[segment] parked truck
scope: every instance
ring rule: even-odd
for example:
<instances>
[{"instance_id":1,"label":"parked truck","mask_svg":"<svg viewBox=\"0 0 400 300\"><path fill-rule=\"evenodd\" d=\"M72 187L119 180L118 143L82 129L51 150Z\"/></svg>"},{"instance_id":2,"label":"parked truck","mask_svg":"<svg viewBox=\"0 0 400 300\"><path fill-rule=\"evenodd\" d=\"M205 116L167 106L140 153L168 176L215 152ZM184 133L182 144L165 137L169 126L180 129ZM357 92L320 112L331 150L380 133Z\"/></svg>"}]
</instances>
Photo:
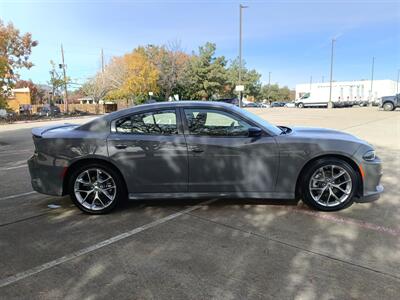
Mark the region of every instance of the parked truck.
<instances>
[{"instance_id":1,"label":"parked truck","mask_svg":"<svg viewBox=\"0 0 400 300\"><path fill-rule=\"evenodd\" d=\"M327 107L330 97L332 102L333 107L347 107L355 105L366 106L364 105L371 104L377 106L379 105L379 97L394 93L396 86L396 82L391 80L374 80L371 84L371 80L362 80L358 81L353 81L333 82L330 96L330 82L307 84L300 84L296 85L296 98L295 103L297 107Z\"/></svg>"},{"instance_id":2,"label":"parked truck","mask_svg":"<svg viewBox=\"0 0 400 300\"><path fill-rule=\"evenodd\" d=\"M379 98L380 105L378 105L386 111L392 111L399 107L400 107L400 94L396 94L398 95L390 96L386 96Z\"/></svg>"},{"instance_id":3,"label":"parked truck","mask_svg":"<svg viewBox=\"0 0 400 300\"><path fill-rule=\"evenodd\" d=\"M355 105L366 105L368 102L364 95L364 86L356 85L333 85L332 90L331 99L333 107L349 107ZM307 92L301 95L295 102L297 107L301 108L309 106L318 107L326 107L328 104L330 95L330 89L329 85L325 84L321 84L321 85L313 87L310 92Z\"/></svg>"}]
</instances>

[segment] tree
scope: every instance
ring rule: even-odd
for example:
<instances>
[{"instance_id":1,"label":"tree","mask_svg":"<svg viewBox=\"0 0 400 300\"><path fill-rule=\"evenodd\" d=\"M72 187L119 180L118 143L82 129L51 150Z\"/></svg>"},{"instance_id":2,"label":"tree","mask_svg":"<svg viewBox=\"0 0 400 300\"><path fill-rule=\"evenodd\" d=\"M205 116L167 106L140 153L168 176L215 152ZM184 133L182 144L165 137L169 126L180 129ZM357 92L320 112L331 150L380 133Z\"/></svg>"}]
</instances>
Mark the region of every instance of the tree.
<instances>
[{"instance_id":1,"label":"tree","mask_svg":"<svg viewBox=\"0 0 400 300\"><path fill-rule=\"evenodd\" d=\"M186 65L190 57L180 49L180 45L177 43L171 43L167 46L158 47L160 46L149 45L145 48L146 54L150 60L156 67L159 73L158 85L160 90L160 97L166 100L174 93L180 94L180 88L183 77L183 73Z\"/></svg>"},{"instance_id":2,"label":"tree","mask_svg":"<svg viewBox=\"0 0 400 300\"><path fill-rule=\"evenodd\" d=\"M159 90L157 83L159 77L159 73L157 69L154 65L148 58L145 52L145 48L139 47L131 53L124 56L125 61L127 69L127 77L124 82L122 86L122 90L126 92L128 95L132 95L135 99L135 103L140 103L144 102L147 98L149 92L157 93Z\"/></svg>"},{"instance_id":3,"label":"tree","mask_svg":"<svg viewBox=\"0 0 400 300\"><path fill-rule=\"evenodd\" d=\"M261 94L262 98L267 100L270 102L275 101L290 100L291 98L291 93L290 89L286 86L280 88L278 84L273 84L271 85L264 85L261 90Z\"/></svg>"},{"instance_id":4,"label":"tree","mask_svg":"<svg viewBox=\"0 0 400 300\"><path fill-rule=\"evenodd\" d=\"M261 91L261 84L260 80L261 76L256 70L252 69L253 70L248 70L243 62L242 66L241 79L241 84L245 86L244 95L246 96L250 96L255 98L259 98ZM237 96L237 93L235 92L235 88L238 83L239 67L239 58L232 61L227 70L227 80L224 89L224 97L231 98Z\"/></svg>"},{"instance_id":5,"label":"tree","mask_svg":"<svg viewBox=\"0 0 400 300\"><path fill-rule=\"evenodd\" d=\"M64 79L63 74L59 73L56 68L55 64L53 61L49 61L52 67L49 73L50 73L50 80L48 83L51 87L52 91L51 94L52 96L51 101L53 105L56 101L57 103L57 98L61 98L62 93L62 89L63 89L66 83L67 85L70 81L69 77L66 78L66 82Z\"/></svg>"},{"instance_id":6,"label":"tree","mask_svg":"<svg viewBox=\"0 0 400 300\"><path fill-rule=\"evenodd\" d=\"M189 99L209 99L213 97L218 97L223 91L224 85L226 81L226 72L225 68L226 64L226 60L223 56L215 57L216 44L210 43L206 43L205 45L199 48L199 54L197 55L193 54L191 58L187 62L184 73L184 79L182 83L183 85L184 96Z\"/></svg>"},{"instance_id":7,"label":"tree","mask_svg":"<svg viewBox=\"0 0 400 300\"><path fill-rule=\"evenodd\" d=\"M80 90L87 96L91 97L93 98L93 102L97 105L96 108L96 113L99 113L99 107L98 107L100 100L104 98L109 91L111 90L111 86L109 82L105 77L103 73L99 73L94 77L92 78L82 86Z\"/></svg>"},{"instance_id":8,"label":"tree","mask_svg":"<svg viewBox=\"0 0 400 300\"><path fill-rule=\"evenodd\" d=\"M0 93L0 107L6 107L6 99L9 94L10 90L14 87L15 83L18 78L18 70L22 68L30 68L34 65L29 60L32 48L38 45L38 41L33 41L30 33L26 33L21 35L19 30L15 28L13 24L4 25L3 21L0 18Z\"/></svg>"}]
</instances>

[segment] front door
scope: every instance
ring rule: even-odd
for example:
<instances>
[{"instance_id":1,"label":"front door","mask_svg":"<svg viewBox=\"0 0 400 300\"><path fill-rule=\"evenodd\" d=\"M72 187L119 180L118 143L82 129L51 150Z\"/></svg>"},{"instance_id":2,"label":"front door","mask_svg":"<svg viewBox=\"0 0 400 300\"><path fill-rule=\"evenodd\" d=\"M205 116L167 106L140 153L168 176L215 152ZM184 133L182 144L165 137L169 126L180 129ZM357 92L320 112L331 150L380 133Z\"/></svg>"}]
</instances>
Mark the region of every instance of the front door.
<instances>
[{"instance_id":1,"label":"front door","mask_svg":"<svg viewBox=\"0 0 400 300\"><path fill-rule=\"evenodd\" d=\"M108 143L109 157L123 173L127 182L129 193L162 193L187 192L188 174L188 166L187 149L185 139L179 125L179 121L175 109L169 109L167 110L162 110L143 112L124 117L113 122L112 131L108 138Z\"/></svg>"},{"instance_id":2,"label":"front door","mask_svg":"<svg viewBox=\"0 0 400 300\"><path fill-rule=\"evenodd\" d=\"M188 109L184 108L182 114L185 119L185 134L188 147L189 167L189 192L270 192L274 190L279 159L278 154L278 148L274 138L265 133L259 137L248 137L248 128L255 126L239 116L223 110L215 109Z\"/></svg>"}]
</instances>

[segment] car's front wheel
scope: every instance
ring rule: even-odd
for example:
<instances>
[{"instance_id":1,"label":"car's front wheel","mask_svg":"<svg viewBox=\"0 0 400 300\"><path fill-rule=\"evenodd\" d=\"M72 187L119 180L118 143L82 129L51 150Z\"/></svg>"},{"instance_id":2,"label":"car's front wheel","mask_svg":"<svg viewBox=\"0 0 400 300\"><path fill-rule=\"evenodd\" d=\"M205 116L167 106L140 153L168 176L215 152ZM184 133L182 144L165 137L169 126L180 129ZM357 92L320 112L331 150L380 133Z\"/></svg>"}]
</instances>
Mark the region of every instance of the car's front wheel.
<instances>
[{"instance_id":1,"label":"car's front wheel","mask_svg":"<svg viewBox=\"0 0 400 300\"><path fill-rule=\"evenodd\" d=\"M306 171L303 181L302 187L302 192L303 200L309 205L319 210L326 211L332 211L339 210L353 204L353 198L357 189L358 179L358 175L350 165L346 161L335 158L323 158L312 163Z\"/></svg>"},{"instance_id":2,"label":"car's front wheel","mask_svg":"<svg viewBox=\"0 0 400 300\"><path fill-rule=\"evenodd\" d=\"M297 107L300 108L304 108L304 104L301 102L299 103L298 103Z\"/></svg>"},{"instance_id":3,"label":"car's front wheel","mask_svg":"<svg viewBox=\"0 0 400 300\"><path fill-rule=\"evenodd\" d=\"M70 196L75 205L84 212L92 214L102 214L110 212L113 209L121 202L126 195L123 182L118 173L112 168L105 165L95 163L82 166L74 170L69 179L69 186Z\"/></svg>"}]
</instances>

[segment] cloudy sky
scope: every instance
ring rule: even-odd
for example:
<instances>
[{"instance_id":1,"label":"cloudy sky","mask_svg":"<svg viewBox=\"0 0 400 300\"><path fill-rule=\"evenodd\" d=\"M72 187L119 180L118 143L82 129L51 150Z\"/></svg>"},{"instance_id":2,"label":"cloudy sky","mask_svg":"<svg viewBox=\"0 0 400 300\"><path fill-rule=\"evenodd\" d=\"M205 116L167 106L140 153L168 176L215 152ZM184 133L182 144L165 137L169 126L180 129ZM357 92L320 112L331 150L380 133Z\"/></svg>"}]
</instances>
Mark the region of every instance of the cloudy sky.
<instances>
[{"instance_id":1,"label":"cloudy sky","mask_svg":"<svg viewBox=\"0 0 400 300\"><path fill-rule=\"evenodd\" d=\"M0 0L0 17L5 22L11 22L23 32L30 32L40 45L34 49L31 59L35 65L32 69L21 72L22 78L45 84L49 78L50 61L61 62L60 43L64 45L68 76L81 83L100 68L100 52L103 47L106 60L130 51L138 45L167 43L171 41L179 41L184 51L191 52L209 40L217 44L217 54L231 59L238 55L239 1L150 1L121 0L113 1L66 0L56 1L40 1ZM263 82L267 82L270 71L273 82L294 87L296 83L309 82L311 75L314 82L329 78L331 39L336 36L334 80L353 80L370 78L372 57L375 56L375 79L395 79L400 65L400 1L339 0L321 1L272 0L268 1L240 1L250 7L244 10L243 27L243 56L248 67L257 69L262 75Z\"/></svg>"}]
</instances>

